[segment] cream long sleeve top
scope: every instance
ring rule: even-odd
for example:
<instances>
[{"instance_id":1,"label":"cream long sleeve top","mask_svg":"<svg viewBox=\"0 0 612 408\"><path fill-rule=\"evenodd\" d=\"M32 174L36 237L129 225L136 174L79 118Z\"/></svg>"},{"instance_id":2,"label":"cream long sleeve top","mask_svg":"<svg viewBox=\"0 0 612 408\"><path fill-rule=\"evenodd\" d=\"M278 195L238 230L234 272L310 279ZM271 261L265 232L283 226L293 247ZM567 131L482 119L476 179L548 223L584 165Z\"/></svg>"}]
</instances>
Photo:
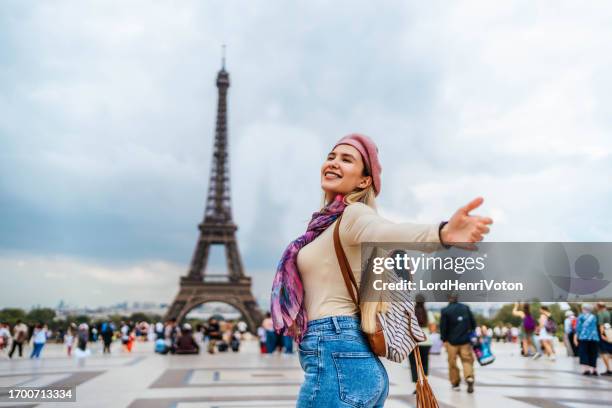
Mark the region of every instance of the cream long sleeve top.
<instances>
[{"instance_id":1,"label":"cream long sleeve top","mask_svg":"<svg viewBox=\"0 0 612 408\"><path fill-rule=\"evenodd\" d=\"M346 288L336 256L333 243L333 233L337 220L314 240L299 251L297 261L305 292L304 302L309 321L325 317L357 314L358 311ZM339 231L340 240L358 285L361 281L361 249L360 244L364 242L431 243L429 250L433 251L441 247L438 232L439 224L394 223L379 216L373 208L361 203L353 203L345 208Z\"/></svg>"}]
</instances>

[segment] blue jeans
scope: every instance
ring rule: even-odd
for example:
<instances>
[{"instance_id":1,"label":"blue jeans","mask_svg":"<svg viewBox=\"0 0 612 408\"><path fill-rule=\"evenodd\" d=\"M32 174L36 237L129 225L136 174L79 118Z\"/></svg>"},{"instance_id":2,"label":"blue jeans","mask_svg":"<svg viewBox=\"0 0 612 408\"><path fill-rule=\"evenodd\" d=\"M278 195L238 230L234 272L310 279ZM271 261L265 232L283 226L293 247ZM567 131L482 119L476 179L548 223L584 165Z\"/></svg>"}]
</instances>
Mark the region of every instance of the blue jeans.
<instances>
[{"instance_id":1,"label":"blue jeans","mask_svg":"<svg viewBox=\"0 0 612 408\"><path fill-rule=\"evenodd\" d=\"M354 407L383 407L389 391L389 383L386 371L379 359L373 354L361 329L359 319L352 316L334 316L310 321L302 342L298 346L300 363L305 374L305 380L301 387L297 402L297 408Z\"/></svg>"},{"instance_id":2,"label":"blue jeans","mask_svg":"<svg viewBox=\"0 0 612 408\"><path fill-rule=\"evenodd\" d=\"M275 331L266 331L266 345L267 353L271 354L275 352L278 346L278 336Z\"/></svg>"},{"instance_id":3,"label":"blue jeans","mask_svg":"<svg viewBox=\"0 0 612 408\"><path fill-rule=\"evenodd\" d=\"M44 347L45 343L33 343L33 349L30 358L40 358L40 354L43 347Z\"/></svg>"},{"instance_id":4,"label":"blue jeans","mask_svg":"<svg viewBox=\"0 0 612 408\"><path fill-rule=\"evenodd\" d=\"M290 336L283 336L282 339L284 350L284 352L288 354L292 354L293 352L293 338Z\"/></svg>"}]
</instances>

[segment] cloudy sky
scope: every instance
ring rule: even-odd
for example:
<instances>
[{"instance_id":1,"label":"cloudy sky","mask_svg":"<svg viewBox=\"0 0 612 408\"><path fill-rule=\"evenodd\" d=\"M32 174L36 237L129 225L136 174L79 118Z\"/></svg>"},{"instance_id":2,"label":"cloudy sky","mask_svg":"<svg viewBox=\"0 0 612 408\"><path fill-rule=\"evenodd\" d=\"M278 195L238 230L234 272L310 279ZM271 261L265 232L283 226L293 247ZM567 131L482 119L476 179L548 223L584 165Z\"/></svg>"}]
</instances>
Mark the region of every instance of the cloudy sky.
<instances>
[{"instance_id":1,"label":"cloudy sky","mask_svg":"<svg viewBox=\"0 0 612 408\"><path fill-rule=\"evenodd\" d=\"M209 172L217 96L214 78L220 67L221 44L227 44L227 68L230 73L229 124L233 208L246 272L254 278L255 295L266 300L277 260L287 242L301 233L320 201L319 166L333 143L347 132L364 132L378 141L383 169L383 191L379 201L381 214L396 221L437 222L479 194L486 199L480 212L495 218L491 241L610 241L612 160L612 6L607 2L581 4L574 2L406 2L310 1L291 5L281 1L220 1L42 2L2 1L0 17L0 306L56 305L60 299L75 305L104 305L125 300L170 302L176 293L179 276L187 271L203 212ZM219 253L213 253L212 269L220 268Z\"/></svg>"}]
</instances>

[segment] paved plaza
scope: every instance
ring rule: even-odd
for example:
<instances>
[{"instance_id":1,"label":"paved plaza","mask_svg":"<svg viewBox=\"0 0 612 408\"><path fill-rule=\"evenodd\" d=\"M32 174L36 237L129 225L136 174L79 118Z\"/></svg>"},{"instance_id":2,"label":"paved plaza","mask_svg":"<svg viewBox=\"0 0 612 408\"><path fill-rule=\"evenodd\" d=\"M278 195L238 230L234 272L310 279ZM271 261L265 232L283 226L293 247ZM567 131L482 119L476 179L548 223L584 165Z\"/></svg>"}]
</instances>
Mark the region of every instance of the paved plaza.
<instances>
[{"instance_id":1,"label":"paved plaza","mask_svg":"<svg viewBox=\"0 0 612 408\"><path fill-rule=\"evenodd\" d=\"M77 386L76 403L0 403L0 407L16 406L25 407L80 407L185 408L293 407L303 375L297 357L284 355L262 356L258 354L256 342L245 342L241 353L201 354L197 356L157 355L152 353L152 343L137 343L131 354L123 353L119 344L114 344L114 354L105 357L95 345L94 353L85 360L67 359L61 346L52 344L46 346L41 361L15 358L9 361L5 354L0 355L0 386ZM461 392L451 391L446 375L446 355L431 356L430 381L442 407L538 407L553 408L572 407L581 408L610 406L612 397L612 377L591 378L580 375L575 360L561 355L553 362L542 359L535 361L520 357L516 345L495 344L496 362L488 367L476 367L476 392L468 395L463 385ZM413 388L407 366L386 362L391 384L386 407L413 407L415 402L412 394Z\"/></svg>"}]
</instances>

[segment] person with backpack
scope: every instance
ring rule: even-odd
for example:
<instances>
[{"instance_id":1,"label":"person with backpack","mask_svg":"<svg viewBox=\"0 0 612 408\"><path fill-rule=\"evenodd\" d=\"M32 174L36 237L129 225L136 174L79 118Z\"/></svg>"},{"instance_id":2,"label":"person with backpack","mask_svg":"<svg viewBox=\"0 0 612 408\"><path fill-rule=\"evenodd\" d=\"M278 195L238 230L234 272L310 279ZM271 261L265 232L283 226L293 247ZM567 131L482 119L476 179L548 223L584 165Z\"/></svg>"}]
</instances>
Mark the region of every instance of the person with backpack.
<instances>
[{"instance_id":1,"label":"person with backpack","mask_svg":"<svg viewBox=\"0 0 612 408\"><path fill-rule=\"evenodd\" d=\"M111 354L111 349L110 349L112 342L114 334L114 324L110 321L106 321L101 324L100 332L103 342L104 347L103 348L103 354Z\"/></svg>"},{"instance_id":2,"label":"person with backpack","mask_svg":"<svg viewBox=\"0 0 612 408\"><path fill-rule=\"evenodd\" d=\"M456 359L459 357L461 361L463 369L463 376L468 386L467 393L473 393L474 389L474 357L471 340L472 334L476 329L476 322L469 306L459 302L456 294L449 295L449 303L441 312L440 327L441 337L445 345L448 357L449 377L453 390L460 391L460 379L459 370Z\"/></svg>"},{"instance_id":3,"label":"person with backpack","mask_svg":"<svg viewBox=\"0 0 612 408\"><path fill-rule=\"evenodd\" d=\"M532 356L535 358L539 357L534 336L536 326L536 322L530 312L530 307L528 303L523 304L522 310L519 309L519 303L515 303L512 313L513 316L520 317L522 321L520 326L519 335L519 339L521 346L521 354L527 357Z\"/></svg>"},{"instance_id":4,"label":"person with backpack","mask_svg":"<svg viewBox=\"0 0 612 408\"><path fill-rule=\"evenodd\" d=\"M297 399L297 407L338 407L343 406L382 407L388 395L389 383L386 370L367 339L367 334L381 340L376 334L378 316L385 314L395 306L388 301L360 302L352 287L358 287L362 279L361 262L361 244L365 242L385 242L426 243L430 251L441 249L445 244L478 242L489 230L490 219L468 214L482 204L482 198L477 198L458 210L447 223L425 224L393 223L378 215L375 200L381 189L381 168L376 144L368 137L360 134L351 134L338 141L327 155L321 167L320 177L323 200L320 210L313 214L305 233L290 243L282 254L273 282L271 294L271 313L275 331L292 336L298 344L300 365L304 371L304 380Z\"/></svg>"},{"instance_id":5,"label":"person with backpack","mask_svg":"<svg viewBox=\"0 0 612 408\"><path fill-rule=\"evenodd\" d=\"M553 341L557 328L556 323L551 316L550 309L546 306L541 306L540 310L539 325L539 336L540 346L542 350L549 360L555 361L556 357L555 352L553 345Z\"/></svg>"}]
</instances>

